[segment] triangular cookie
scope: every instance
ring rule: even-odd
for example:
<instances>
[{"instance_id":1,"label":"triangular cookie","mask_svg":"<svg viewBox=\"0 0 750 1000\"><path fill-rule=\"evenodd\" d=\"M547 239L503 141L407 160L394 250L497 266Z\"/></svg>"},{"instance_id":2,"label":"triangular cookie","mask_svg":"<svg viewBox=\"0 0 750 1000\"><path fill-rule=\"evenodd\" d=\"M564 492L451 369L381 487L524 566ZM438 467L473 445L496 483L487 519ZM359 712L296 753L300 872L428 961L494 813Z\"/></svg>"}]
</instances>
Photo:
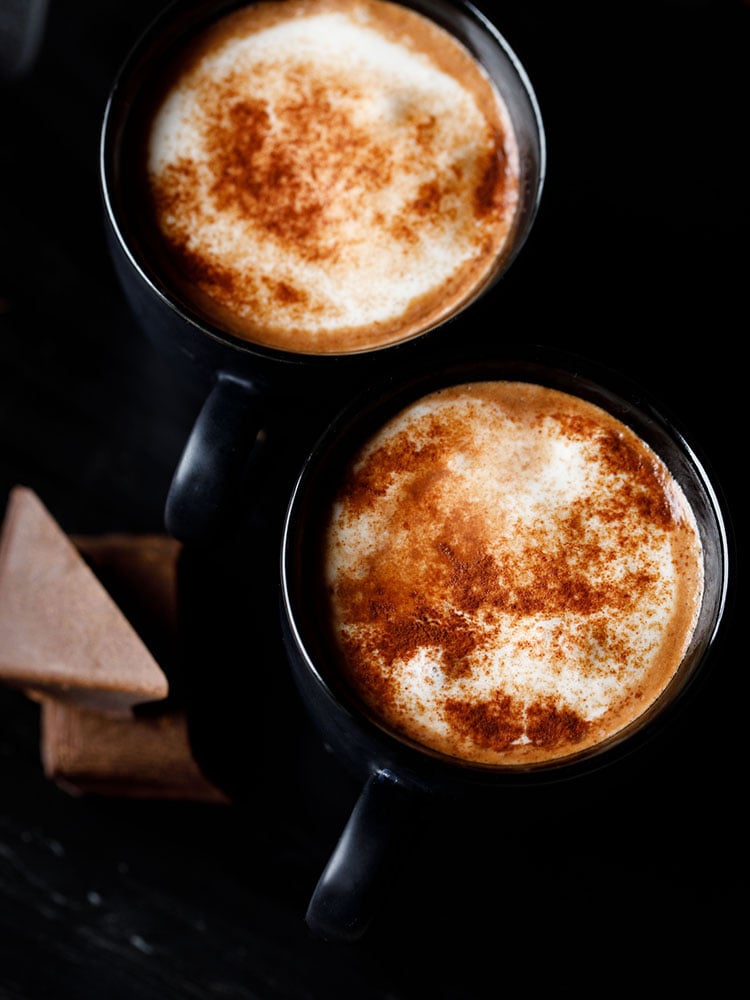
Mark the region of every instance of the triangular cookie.
<instances>
[{"instance_id":1,"label":"triangular cookie","mask_svg":"<svg viewBox=\"0 0 750 1000\"><path fill-rule=\"evenodd\" d=\"M127 715L134 705L165 698L168 692L167 678L147 647L77 549L32 490L17 485L10 493L0 540L0 680L20 688L33 697L49 695L102 711Z\"/></svg>"}]
</instances>

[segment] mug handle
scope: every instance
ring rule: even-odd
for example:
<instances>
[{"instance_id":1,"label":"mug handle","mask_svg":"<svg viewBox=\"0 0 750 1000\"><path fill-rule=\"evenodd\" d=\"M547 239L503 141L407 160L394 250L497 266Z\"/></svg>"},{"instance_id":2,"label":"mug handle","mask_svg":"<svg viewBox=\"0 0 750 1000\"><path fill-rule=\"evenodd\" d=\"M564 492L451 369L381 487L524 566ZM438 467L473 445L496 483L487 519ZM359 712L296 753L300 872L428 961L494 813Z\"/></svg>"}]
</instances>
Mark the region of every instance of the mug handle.
<instances>
[{"instance_id":1,"label":"mug handle","mask_svg":"<svg viewBox=\"0 0 750 1000\"><path fill-rule=\"evenodd\" d=\"M165 524L167 532L181 542L198 542L210 538L227 519L240 495L240 488L248 457L255 446L262 431L261 393L252 381L220 372L197 417L173 477L165 504Z\"/></svg>"},{"instance_id":2,"label":"mug handle","mask_svg":"<svg viewBox=\"0 0 750 1000\"><path fill-rule=\"evenodd\" d=\"M393 868L409 840L409 834L421 817L422 793L404 785L392 771L382 768L367 779L339 840L315 888L306 912L306 924L315 936L333 942L351 943L361 938L369 927L389 871Z\"/></svg>"}]
</instances>

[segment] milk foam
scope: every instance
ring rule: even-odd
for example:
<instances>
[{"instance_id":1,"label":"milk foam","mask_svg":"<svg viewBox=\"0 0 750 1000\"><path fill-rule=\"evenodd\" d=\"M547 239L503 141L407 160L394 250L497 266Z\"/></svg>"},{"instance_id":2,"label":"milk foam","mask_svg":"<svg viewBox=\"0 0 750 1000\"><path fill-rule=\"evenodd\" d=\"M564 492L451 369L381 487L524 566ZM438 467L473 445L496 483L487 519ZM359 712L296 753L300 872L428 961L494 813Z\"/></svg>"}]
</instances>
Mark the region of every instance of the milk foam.
<instances>
[{"instance_id":1,"label":"milk foam","mask_svg":"<svg viewBox=\"0 0 750 1000\"><path fill-rule=\"evenodd\" d=\"M327 531L325 570L334 630L344 670L357 692L390 727L434 749L484 763L525 763L565 756L605 739L639 716L662 692L679 665L695 625L703 588L702 548L694 516L676 481L649 447L616 419L582 400L546 388L516 383L486 383L440 391L398 415L364 447L338 496Z\"/></svg>"},{"instance_id":2,"label":"milk foam","mask_svg":"<svg viewBox=\"0 0 750 1000\"><path fill-rule=\"evenodd\" d=\"M450 36L416 13L380 2L301 1L248 8L185 65L154 116L148 142L147 163L160 229L183 271L186 291L240 335L282 348L322 353L398 340L448 314L490 274L510 234L517 203L518 154L505 105L480 67ZM256 133L232 132L235 111ZM217 153L216 136L223 129L225 146Z\"/></svg>"}]
</instances>

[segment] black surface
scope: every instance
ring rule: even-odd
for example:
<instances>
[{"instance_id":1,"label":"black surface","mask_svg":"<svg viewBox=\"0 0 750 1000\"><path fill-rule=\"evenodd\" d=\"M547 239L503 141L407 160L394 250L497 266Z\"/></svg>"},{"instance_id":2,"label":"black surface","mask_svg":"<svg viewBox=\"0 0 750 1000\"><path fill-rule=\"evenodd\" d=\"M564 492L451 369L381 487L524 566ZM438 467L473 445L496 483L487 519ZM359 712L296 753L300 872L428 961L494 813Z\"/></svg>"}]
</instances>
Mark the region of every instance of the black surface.
<instances>
[{"instance_id":1,"label":"black surface","mask_svg":"<svg viewBox=\"0 0 750 1000\"><path fill-rule=\"evenodd\" d=\"M357 792L308 730L276 647L273 529L256 542L252 523L227 558L195 553L186 563L186 579L205 581L189 591L189 662L179 690L191 708L196 749L206 769L238 797L233 808L70 798L41 775L36 705L0 688L0 996L4 998L284 998L464 998L586 988L606 968L607 988L642 987L647 973L672 989L710 968L715 996L739 959L734 911L744 905L744 647L735 612L702 690L672 734L620 772L510 800L503 814L438 816L389 890L368 936L357 947L330 946L312 939L302 920L307 900ZM533 236L501 285L461 322L467 332L574 349L636 378L677 417L719 478L740 541L742 537L744 346L748 317L748 162L744 147L750 87L750 6L739 2L560 3L520 2L481 6L493 15L525 64L539 96L549 144L548 183ZM145 0L66 3L50 0L45 33L22 50L7 39L23 5L10 3L0 25L7 68L0 79L0 505L16 482L34 488L67 532L160 531L167 487L205 388L157 354L130 319L104 248L97 171L98 133L109 83L136 34L157 8ZM286 487L283 474L261 496L258 517L273 525ZM296 456L302 442L285 428L278 433L278 450Z\"/></svg>"}]
</instances>

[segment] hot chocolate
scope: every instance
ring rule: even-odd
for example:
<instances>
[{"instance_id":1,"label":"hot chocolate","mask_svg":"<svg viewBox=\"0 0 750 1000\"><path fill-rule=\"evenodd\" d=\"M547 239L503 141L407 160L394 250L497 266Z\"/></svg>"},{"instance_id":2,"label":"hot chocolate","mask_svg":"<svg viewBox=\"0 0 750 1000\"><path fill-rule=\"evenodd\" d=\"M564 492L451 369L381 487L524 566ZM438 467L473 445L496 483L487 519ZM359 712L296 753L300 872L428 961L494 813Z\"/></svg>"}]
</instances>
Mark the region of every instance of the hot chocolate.
<instances>
[{"instance_id":1,"label":"hot chocolate","mask_svg":"<svg viewBox=\"0 0 750 1000\"><path fill-rule=\"evenodd\" d=\"M382 0L269 0L237 9L209 26L167 66L143 137L145 199L153 216L148 254L191 309L238 338L281 350L315 354L351 353L400 342L439 324L479 294L497 273L511 244L519 198L519 153L503 97L473 55L447 31L415 10Z\"/></svg>"},{"instance_id":2,"label":"hot chocolate","mask_svg":"<svg viewBox=\"0 0 750 1000\"><path fill-rule=\"evenodd\" d=\"M337 489L326 527L322 571L325 578L324 615L329 618L337 666L370 715L388 729L431 750L477 764L522 766L559 761L614 737L645 713L669 684L687 649L700 609L704 579L702 546L695 518L685 495L663 462L642 439L612 415L584 399L530 382L486 381L451 386L426 395L393 417L360 450Z\"/></svg>"}]
</instances>

